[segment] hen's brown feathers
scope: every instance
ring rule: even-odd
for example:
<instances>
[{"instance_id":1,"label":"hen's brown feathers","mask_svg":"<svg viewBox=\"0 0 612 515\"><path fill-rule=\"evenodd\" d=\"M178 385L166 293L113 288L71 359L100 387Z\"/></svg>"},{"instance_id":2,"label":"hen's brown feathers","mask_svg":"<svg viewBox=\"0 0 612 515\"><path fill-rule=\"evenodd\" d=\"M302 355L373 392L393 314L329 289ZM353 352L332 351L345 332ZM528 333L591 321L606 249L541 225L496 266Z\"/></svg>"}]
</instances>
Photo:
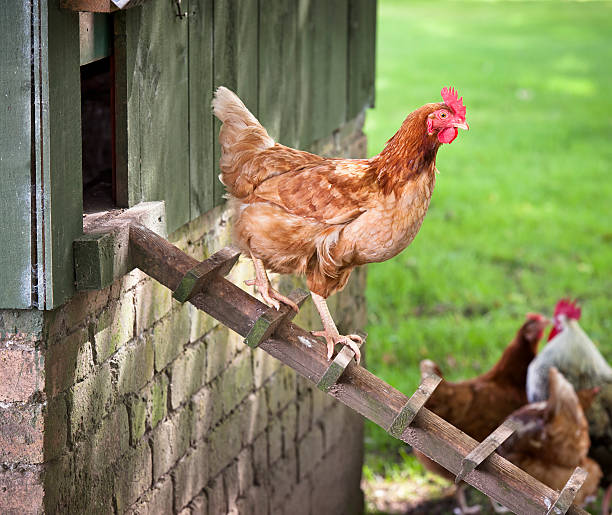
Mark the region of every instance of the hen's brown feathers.
<instances>
[{"instance_id":1,"label":"hen's brown feathers","mask_svg":"<svg viewBox=\"0 0 612 515\"><path fill-rule=\"evenodd\" d=\"M221 179L230 195L237 214L235 225L235 238L238 245L264 262L266 268L276 272L306 274L309 289L325 298L344 287L353 268L358 265L389 259L405 248L417 234L427 210L435 182L435 156L440 143L436 137L426 133L426 117L443 104L429 104L412 113L380 154L370 159L332 159L289 148L274 142L237 96L225 88L219 88L213 102L214 112L223 123L219 138L221 145Z\"/></svg>"},{"instance_id":2,"label":"hen's brown feathers","mask_svg":"<svg viewBox=\"0 0 612 515\"><path fill-rule=\"evenodd\" d=\"M427 402L426 407L480 442L500 425L509 414L526 403L525 380L528 364L535 356L543 327L547 324L545 320L529 318L521 327L496 364L487 372L478 377L454 383L443 380ZM421 363L421 374L426 375L437 370L440 376L439 368L432 361L426 360Z\"/></svg>"},{"instance_id":3,"label":"hen's brown feathers","mask_svg":"<svg viewBox=\"0 0 612 515\"><path fill-rule=\"evenodd\" d=\"M518 428L500 448L500 453L516 465L553 488L560 490L568 480L575 467L580 466L587 469L589 475L576 497L577 504L583 503L586 497L595 493L602 474L600 467L587 456L590 445L587 421L577 395L569 382L554 368L550 368L550 395L548 400L527 405L517 410L509 417L517 423Z\"/></svg>"}]
</instances>

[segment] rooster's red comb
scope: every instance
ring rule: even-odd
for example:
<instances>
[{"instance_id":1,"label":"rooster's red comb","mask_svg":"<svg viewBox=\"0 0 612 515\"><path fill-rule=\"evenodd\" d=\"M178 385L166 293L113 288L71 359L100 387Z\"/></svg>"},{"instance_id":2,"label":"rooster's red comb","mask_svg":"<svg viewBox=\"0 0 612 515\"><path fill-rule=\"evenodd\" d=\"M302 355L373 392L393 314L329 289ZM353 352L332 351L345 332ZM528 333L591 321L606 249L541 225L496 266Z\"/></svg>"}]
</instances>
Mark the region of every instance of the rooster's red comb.
<instances>
[{"instance_id":1,"label":"rooster's red comb","mask_svg":"<svg viewBox=\"0 0 612 515\"><path fill-rule=\"evenodd\" d=\"M445 103L453 110L455 114L464 118L466 114L466 109L463 103L463 98L458 98L458 95L455 89L451 87L451 88L444 87L441 91L441 95Z\"/></svg>"},{"instance_id":2,"label":"rooster's red comb","mask_svg":"<svg viewBox=\"0 0 612 515\"><path fill-rule=\"evenodd\" d=\"M581 309L577 302L578 301L572 301L568 298L560 300L557 304L555 308L554 315L556 317L561 314L565 315L569 319L579 320L581 316Z\"/></svg>"}]
</instances>

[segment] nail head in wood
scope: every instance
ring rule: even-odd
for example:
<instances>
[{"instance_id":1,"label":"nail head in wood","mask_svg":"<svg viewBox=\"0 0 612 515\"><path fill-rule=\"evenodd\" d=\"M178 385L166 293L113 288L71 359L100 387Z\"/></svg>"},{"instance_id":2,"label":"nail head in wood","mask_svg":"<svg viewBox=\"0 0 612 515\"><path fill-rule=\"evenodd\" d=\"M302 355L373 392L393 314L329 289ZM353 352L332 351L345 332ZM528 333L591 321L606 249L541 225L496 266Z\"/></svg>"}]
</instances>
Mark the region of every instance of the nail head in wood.
<instances>
[{"instance_id":1,"label":"nail head in wood","mask_svg":"<svg viewBox=\"0 0 612 515\"><path fill-rule=\"evenodd\" d=\"M232 247L225 247L187 272L183 277L179 285L173 293L173 297L180 302L186 302L202 291L205 286L214 276L225 275L229 272L240 256L240 251Z\"/></svg>"},{"instance_id":2,"label":"nail head in wood","mask_svg":"<svg viewBox=\"0 0 612 515\"><path fill-rule=\"evenodd\" d=\"M351 361L355 356L354 351L347 346L344 346L332 361L330 365L317 384L317 387L326 393L336 383Z\"/></svg>"},{"instance_id":3,"label":"nail head in wood","mask_svg":"<svg viewBox=\"0 0 612 515\"><path fill-rule=\"evenodd\" d=\"M488 457L511 435L517 430L517 424L513 419L508 419L488 436L462 460L461 469L455 480L456 485L460 482L477 467Z\"/></svg>"},{"instance_id":4,"label":"nail head in wood","mask_svg":"<svg viewBox=\"0 0 612 515\"><path fill-rule=\"evenodd\" d=\"M556 501L548 511L546 515L564 515L572 504L577 493L586 479L588 474L586 470L577 466L559 495Z\"/></svg>"},{"instance_id":5,"label":"nail head in wood","mask_svg":"<svg viewBox=\"0 0 612 515\"><path fill-rule=\"evenodd\" d=\"M431 396L442 379L435 374L431 374L423 379L420 385L394 419L387 431L390 435L396 438L400 438L404 431L412 422L419 411Z\"/></svg>"},{"instance_id":6,"label":"nail head in wood","mask_svg":"<svg viewBox=\"0 0 612 515\"><path fill-rule=\"evenodd\" d=\"M256 321L243 342L252 348L256 348L263 342L272 336L274 332L282 323L291 321L297 314L293 308L286 304L282 304L278 311L273 307L268 308ZM290 293L288 297L300 307L311 294L303 289L297 289Z\"/></svg>"}]
</instances>

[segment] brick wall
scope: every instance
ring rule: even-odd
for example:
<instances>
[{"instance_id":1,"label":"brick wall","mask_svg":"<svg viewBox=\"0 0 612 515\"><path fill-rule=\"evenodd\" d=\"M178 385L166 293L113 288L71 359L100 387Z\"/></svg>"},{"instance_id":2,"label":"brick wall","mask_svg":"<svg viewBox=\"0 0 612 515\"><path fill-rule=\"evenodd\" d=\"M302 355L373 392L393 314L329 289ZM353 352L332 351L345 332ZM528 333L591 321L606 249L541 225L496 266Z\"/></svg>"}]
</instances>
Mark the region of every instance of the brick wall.
<instances>
[{"instance_id":1,"label":"brick wall","mask_svg":"<svg viewBox=\"0 0 612 515\"><path fill-rule=\"evenodd\" d=\"M248 349L240 338L188 304L182 305L172 299L171 292L136 269L103 291L78 293L71 301L53 312L25 311L0 311L0 513L134 513L347 514L361 513L363 501L360 486L363 435L361 418L261 351ZM229 242L231 222L226 211L219 207L171 234L171 241L197 259L203 259ZM365 271L355 272L346 291L330 299L330 306L343 330L356 330L365 324ZM362 116L313 147L314 152L330 155L365 155ZM310 302L303 307L295 322L307 328L320 328L319 318ZM253 275L251 261L242 258L228 277L238 285ZM287 292L301 281L283 276L279 289Z\"/></svg>"}]
</instances>

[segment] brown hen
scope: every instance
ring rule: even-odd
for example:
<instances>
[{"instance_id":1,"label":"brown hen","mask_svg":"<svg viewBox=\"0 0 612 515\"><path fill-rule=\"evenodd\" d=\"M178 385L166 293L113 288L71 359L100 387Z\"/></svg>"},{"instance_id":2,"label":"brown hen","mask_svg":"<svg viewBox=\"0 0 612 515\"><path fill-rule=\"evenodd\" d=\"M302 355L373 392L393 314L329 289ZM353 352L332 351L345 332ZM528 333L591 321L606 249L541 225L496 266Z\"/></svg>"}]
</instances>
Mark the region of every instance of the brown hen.
<instances>
[{"instance_id":1,"label":"brown hen","mask_svg":"<svg viewBox=\"0 0 612 515\"><path fill-rule=\"evenodd\" d=\"M221 177L236 212L234 236L239 247L253 259L257 279L253 281L265 301L278 309L281 302L297 307L288 298L271 288L265 269L284 274L304 274L325 330L313 334L325 337L330 359L336 343L350 345L359 361L359 335L340 336L324 299L345 286L354 267L368 263L384 261L396 255L409 245L418 232L428 208L435 182L435 159L439 147L454 140L459 128L468 129L465 119L465 108L454 90L442 89L443 103L427 104L408 115L398 132L390 139L381 153L369 159L338 159L326 158L277 144L236 95L226 88L220 86L213 101L214 114L223 122L219 137L222 153L220 161Z\"/></svg>"},{"instance_id":2,"label":"brown hen","mask_svg":"<svg viewBox=\"0 0 612 515\"><path fill-rule=\"evenodd\" d=\"M595 461L587 457L590 445L588 423L578 396L571 385L555 367L550 367L549 372L549 400L529 404L519 409L509 417L517 423L519 427L502 446L499 452L514 464L552 488L559 490L563 488L577 465L587 470L588 476L573 501L579 505L584 504L589 496L595 495L602 475L601 469Z\"/></svg>"},{"instance_id":3,"label":"brown hen","mask_svg":"<svg viewBox=\"0 0 612 515\"><path fill-rule=\"evenodd\" d=\"M455 383L443 380L424 406L479 442L483 440L491 433L515 410L527 403L525 384L528 365L535 356L545 328L549 323L547 318L539 314L528 313L527 318L494 367L486 373L474 378ZM414 454L428 470L450 480L455 479L448 471L415 449ZM433 374L443 377L439 368L432 360L423 360L420 367L422 377ZM457 499L462 513L476 513L480 507L468 507L466 502L463 483L457 492Z\"/></svg>"}]
</instances>

